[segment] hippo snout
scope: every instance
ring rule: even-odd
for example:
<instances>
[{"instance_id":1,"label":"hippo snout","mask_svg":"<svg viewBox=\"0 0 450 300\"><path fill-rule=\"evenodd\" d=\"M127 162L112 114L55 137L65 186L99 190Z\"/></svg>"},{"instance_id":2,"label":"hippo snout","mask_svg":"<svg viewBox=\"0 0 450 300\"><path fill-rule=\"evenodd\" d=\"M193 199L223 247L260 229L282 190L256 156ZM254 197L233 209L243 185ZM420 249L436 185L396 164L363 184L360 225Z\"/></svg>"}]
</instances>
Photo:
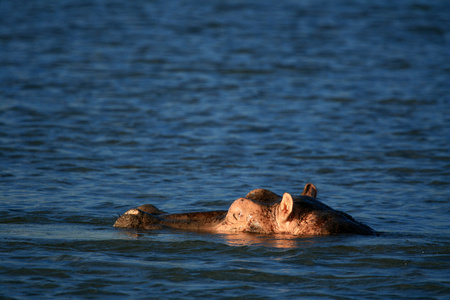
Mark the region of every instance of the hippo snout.
<instances>
[{"instance_id":1,"label":"hippo snout","mask_svg":"<svg viewBox=\"0 0 450 300\"><path fill-rule=\"evenodd\" d=\"M136 208L127 211L117 219L113 226L119 228L131 228L152 229L156 229L161 227L159 224L160 222L159 218L155 216Z\"/></svg>"}]
</instances>

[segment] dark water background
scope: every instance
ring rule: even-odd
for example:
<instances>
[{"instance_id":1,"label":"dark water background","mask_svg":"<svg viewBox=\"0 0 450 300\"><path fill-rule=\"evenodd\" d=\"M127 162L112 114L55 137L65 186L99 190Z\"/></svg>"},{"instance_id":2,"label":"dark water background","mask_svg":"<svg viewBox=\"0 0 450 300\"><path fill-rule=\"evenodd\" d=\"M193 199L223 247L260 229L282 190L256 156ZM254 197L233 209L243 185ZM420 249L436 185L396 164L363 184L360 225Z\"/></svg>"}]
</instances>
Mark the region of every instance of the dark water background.
<instances>
[{"instance_id":1,"label":"dark water background","mask_svg":"<svg viewBox=\"0 0 450 300\"><path fill-rule=\"evenodd\" d=\"M2 0L0 8L0 298L238 298L362 298L447 299L450 295L450 137L450 10L448 1L411 0L349 1L34 1ZM222 235L169 231L136 231L111 228L116 215L130 208L149 202L169 212L226 209L233 200L256 188L299 194L305 182L312 182L319 188L319 199L331 206L347 212L382 233L379 237L344 236L312 238L293 238L284 236Z\"/></svg>"}]
</instances>

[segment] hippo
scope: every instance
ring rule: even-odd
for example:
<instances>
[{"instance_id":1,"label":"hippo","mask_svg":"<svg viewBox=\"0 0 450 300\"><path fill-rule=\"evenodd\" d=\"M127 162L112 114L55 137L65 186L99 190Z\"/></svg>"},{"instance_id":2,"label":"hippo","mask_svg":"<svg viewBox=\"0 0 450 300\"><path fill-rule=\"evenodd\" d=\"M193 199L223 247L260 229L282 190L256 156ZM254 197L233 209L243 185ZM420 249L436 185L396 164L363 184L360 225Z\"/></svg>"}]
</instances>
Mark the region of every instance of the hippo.
<instances>
[{"instance_id":1,"label":"hippo","mask_svg":"<svg viewBox=\"0 0 450 300\"><path fill-rule=\"evenodd\" d=\"M376 235L375 231L368 226L357 221L349 215L343 212L335 210L316 199L317 195L317 188L308 182L300 196L294 197L290 193L285 193L281 196L269 190L263 189L252 190L244 198L240 198L234 201L227 211L223 210L216 211L169 214L150 204L143 205L127 211L116 220L113 227L122 228L156 229L167 228L215 232L220 233L243 232L265 234L285 234L297 236L320 236L344 234Z\"/></svg>"}]
</instances>

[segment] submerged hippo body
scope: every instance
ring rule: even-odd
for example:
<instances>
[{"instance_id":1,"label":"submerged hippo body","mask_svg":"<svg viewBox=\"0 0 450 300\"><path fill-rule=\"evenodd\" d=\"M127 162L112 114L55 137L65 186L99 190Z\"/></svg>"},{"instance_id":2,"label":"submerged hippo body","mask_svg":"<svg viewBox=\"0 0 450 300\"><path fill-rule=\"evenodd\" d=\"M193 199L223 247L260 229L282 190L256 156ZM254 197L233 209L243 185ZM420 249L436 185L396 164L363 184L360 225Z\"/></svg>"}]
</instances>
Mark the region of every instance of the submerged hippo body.
<instances>
[{"instance_id":1,"label":"submerged hippo body","mask_svg":"<svg viewBox=\"0 0 450 300\"><path fill-rule=\"evenodd\" d=\"M285 193L282 197L268 190L262 189L252 190L246 197L235 200L227 211L198 212L194 213L168 214L151 205L144 205L126 212L116 220L114 226L124 228L156 229L165 227L190 230L202 230L220 233L239 232L249 232L267 234L286 234L302 236L330 235L341 234L356 234L371 235L376 234L370 227L359 222L346 213L337 211L315 199L317 191L314 185L308 183L300 197L292 197L289 193Z\"/></svg>"}]
</instances>

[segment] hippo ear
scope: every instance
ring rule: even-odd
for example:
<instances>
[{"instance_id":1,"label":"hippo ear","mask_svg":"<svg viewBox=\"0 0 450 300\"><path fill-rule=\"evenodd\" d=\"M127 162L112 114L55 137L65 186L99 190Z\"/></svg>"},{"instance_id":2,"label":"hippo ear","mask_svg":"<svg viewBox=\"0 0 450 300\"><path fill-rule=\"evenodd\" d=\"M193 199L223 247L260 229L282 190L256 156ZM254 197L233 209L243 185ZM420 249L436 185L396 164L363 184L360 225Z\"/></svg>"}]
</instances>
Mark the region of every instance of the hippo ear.
<instances>
[{"instance_id":1,"label":"hippo ear","mask_svg":"<svg viewBox=\"0 0 450 300\"><path fill-rule=\"evenodd\" d=\"M308 182L305 186L303 191L301 195L308 196L313 197L311 198L316 198L317 196L317 189L313 184L309 183Z\"/></svg>"},{"instance_id":2,"label":"hippo ear","mask_svg":"<svg viewBox=\"0 0 450 300\"><path fill-rule=\"evenodd\" d=\"M282 221L286 221L289 217L291 214L293 210L293 200L292 196L288 193L284 193L282 200L279 207L279 216L281 220Z\"/></svg>"}]
</instances>

